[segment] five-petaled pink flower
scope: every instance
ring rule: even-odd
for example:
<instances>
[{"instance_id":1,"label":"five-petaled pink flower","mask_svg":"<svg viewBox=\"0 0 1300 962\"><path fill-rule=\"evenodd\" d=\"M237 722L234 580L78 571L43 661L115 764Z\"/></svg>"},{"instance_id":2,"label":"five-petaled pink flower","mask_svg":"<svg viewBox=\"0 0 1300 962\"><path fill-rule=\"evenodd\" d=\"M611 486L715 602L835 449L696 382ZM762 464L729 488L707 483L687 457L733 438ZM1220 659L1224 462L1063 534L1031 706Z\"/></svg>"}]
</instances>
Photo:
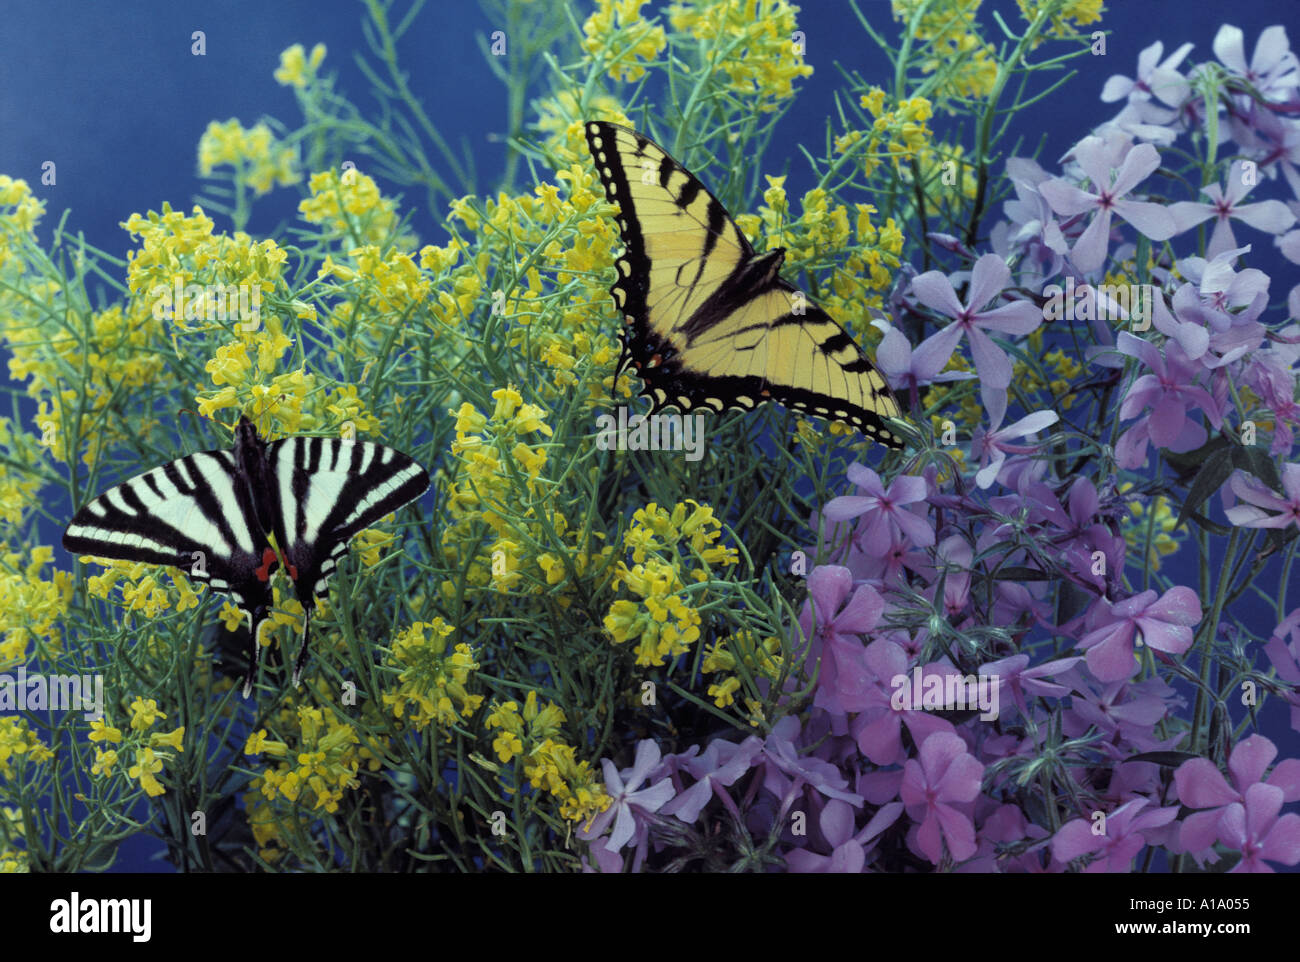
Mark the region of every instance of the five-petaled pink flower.
<instances>
[{"instance_id":1,"label":"five-petaled pink flower","mask_svg":"<svg viewBox=\"0 0 1300 962\"><path fill-rule=\"evenodd\" d=\"M905 764L900 794L910 817L921 820L917 840L922 853L936 865L941 861L944 842L955 861L963 861L973 856L977 849L973 822L968 814L954 807L954 803L969 803L979 795L984 766L967 752L965 742L955 733L937 732L928 736L920 746L919 759L909 759Z\"/></svg>"},{"instance_id":2,"label":"five-petaled pink flower","mask_svg":"<svg viewBox=\"0 0 1300 962\"><path fill-rule=\"evenodd\" d=\"M1257 783L1246 789L1243 802L1234 802L1226 808L1219 820L1219 841L1240 853L1242 857L1230 873L1271 873L1275 871L1267 862L1271 861L1290 866L1300 862L1300 815L1292 813L1279 816L1284 800L1284 789L1265 783Z\"/></svg>"},{"instance_id":3,"label":"five-petaled pink flower","mask_svg":"<svg viewBox=\"0 0 1300 962\"><path fill-rule=\"evenodd\" d=\"M1195 758L1183 763L1174 773L1179 799L1187 807L1200 810L1185 817L1180 829L1180 842L1183 848L1194 854L1203 853L1213 845L1217 837L1220 818L1228 805L1245 802L1245 794L1251 786L1261 782L1281 789L1287 802L1300 800L1300 759L1288 759L1281 761L1265 779L1265 774L1279 752L1271 740L1261 735L1252 735L1237 743L1227 761L1232 784L1221 774L1217 766L1207 758Z\"/></svg>"},{"instance_id":4,"label":"five-petaled pink flower","mask_svg":"<svg viewBox=\"0 0 1300 962\"><path fill-rule=\"evenodd\" d=\"M1139 670L1134 655L1135 645L1144 643L1154 649L1170 654L1181 654L1191 647L1194 639L1192 627L1201 620L1202 612L1196 591L1184 586L1174 586L1161 597L1152 589L1111 605L1108 613L1102 615L1103 623L1080 639L1079 647L1086 650L1086 662L1096 678L1103 682L1116 682L1132 677Z\"/></svg>"},{"instance_id":5,"label":"five-petaled pink flower","mask_svg":"<svg viewBox=\"0 0 1300 962\"><path fill-rule=\"evenodd\" d=\"M848 479L859 488L860 494L833 498L824 506L823 515L831 521L845 521L860 518L854 540L858 542L873 543L879 538L887 539L890 526L899 531L919 547L930 547L936 542L933 527L927 518L908 509L908 505L926 501L927 487L923 477L900 475L886 489L876 471L854 462L847 470Z\"/></svg>"},{"instance_id":6,"label":"five-petaled pink flower","mask_svg":"<svg viewBox=\"0 0 1300 962\"><path fill-rule=\"evenodd\" d=\"M1225 513L1230 523L1243 527L1272 528L1283 528L1291 524L1300 524L1300 464L1289 463L1282 466L1281 479L1284 495L1279 495L1258 479L1239 471L1234 473L1229 483L1230 490L1245 503L1228 508ZM1281 513L1271 515L1265 508Z\"/></svg>"},{"instance_id":7,"label":"five-petaled pink flower","mask_svg":"<svg viewBox=\"0 0 1300 962\"><path fill-rule=\"evenodd\" d=\"M1140 796L1127 802L1107 815L1104 822L1080 818L1066 823L1053 838L1051 843L1053 856L1060 862L1068 862L1087 854L1098 853L1102 856L1090 863L1084 871L1090 873L1122 873L1130 871L1133 858L1148 843L1142 832L1161 828L1176 818L1179 810L1177 806L1146 809L1151 800ZM1098 825L1105 825L1102 832L1095 830Z\"/></svg>"}]
</instances>

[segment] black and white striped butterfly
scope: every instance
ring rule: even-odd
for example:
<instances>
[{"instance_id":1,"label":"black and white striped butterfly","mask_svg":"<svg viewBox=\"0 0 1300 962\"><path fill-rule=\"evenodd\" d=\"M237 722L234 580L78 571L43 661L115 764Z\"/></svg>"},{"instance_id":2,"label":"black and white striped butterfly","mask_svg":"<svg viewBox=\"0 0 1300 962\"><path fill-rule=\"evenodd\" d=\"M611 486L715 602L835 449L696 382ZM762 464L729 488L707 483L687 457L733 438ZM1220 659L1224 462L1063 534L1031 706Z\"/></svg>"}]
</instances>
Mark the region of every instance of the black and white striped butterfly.
<instances>
[{"instance_id":1,"label":"black and white striped butterfly","mask_svg":"<svg viewBox=\"0 0 1300 962\"><path fill-rule=\"evenodd\" d=\"M373 442L316 437L293 437L267 443L248 419L240 417L233 449L196 453L162 465L110 489L78 510L62 537L67 551L119 560L175 566L218 592L229 594L249 620L252 638L243 692L249 695L260 653L259 632L272 607L271 575L282 563L304 610L304 626L292 680L298 683L308 650L308 627L316 596L325 594L328 577L355 534L425 493L430 475L408 455ZM278 558L267 537L273 534L281 553Z\"/></svg>"}]
</instances>

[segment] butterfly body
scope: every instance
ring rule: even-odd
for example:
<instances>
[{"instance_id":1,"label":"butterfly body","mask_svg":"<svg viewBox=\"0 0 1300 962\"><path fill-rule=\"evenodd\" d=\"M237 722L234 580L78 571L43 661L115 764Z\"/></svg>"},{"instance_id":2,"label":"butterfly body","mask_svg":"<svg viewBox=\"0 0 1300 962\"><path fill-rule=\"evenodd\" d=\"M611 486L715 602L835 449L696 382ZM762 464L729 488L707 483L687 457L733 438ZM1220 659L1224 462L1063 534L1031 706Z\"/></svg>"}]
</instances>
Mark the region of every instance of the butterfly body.
<instances>
[{"instance_id":1,"label":"butterfly body","mask_svg":"<svg viewBox=\"0 0 1300 962\"><path fill-rule=\"evenodd\" d=\"M327 580L354 534L421 495L429 486L428 472L402 452L372 442L299 436L267 443L245 417L236 426L234 449L194 453L125 481L88 503L73 517L62 539L68 551L120 560L174 566L218 592L230 595L250 622L251 644L244 694L250 693L260 650L259 635L272 606L271 575L283 566L304 609L304 625L294 675L296 684L307 656L310 619L316 597L327 592Z\"/></svg>"},{"instance_id":2,"label":"butterfly body","mask_svg":"<svg viewBox=\"0 0 1300 962\"><path fill-rule=\"evenodd\" d=\"M627 128L604 122L586 124L588 146L609 200L620 207L618 226L626 250L617 262L619 277L610 291L625 320L624 363L639 371L656 412L662 408L750 409L772 399L794 410L845 421L869 437L895 448L904 443L887 422L900 411L885 381L849 333L780 275L786 252L779 247L759 254L705 186L652 140Z\"/></svg>"}]
</instances>

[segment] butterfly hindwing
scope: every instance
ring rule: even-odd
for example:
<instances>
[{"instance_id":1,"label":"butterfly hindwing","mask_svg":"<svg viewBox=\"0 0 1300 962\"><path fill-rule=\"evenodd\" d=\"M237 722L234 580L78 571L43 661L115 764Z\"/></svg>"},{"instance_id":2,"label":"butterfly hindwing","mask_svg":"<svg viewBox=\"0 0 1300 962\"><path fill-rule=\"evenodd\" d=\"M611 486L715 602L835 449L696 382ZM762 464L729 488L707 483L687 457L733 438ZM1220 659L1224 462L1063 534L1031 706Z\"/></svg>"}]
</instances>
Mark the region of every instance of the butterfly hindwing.
<instances>
[{"instance_id":1,"label":"butterfly hindwing","mask_svg":"<svg viewBox=\"0 0 1300 962\"><path fill-rule=\"evenodd\" d=\"M897 448L903 444L884 419L899 416L899 408L884 380L849 334L824 311L809 302L779 276L783 250L757 254L720 203L698 180L652 140L627 128L604 122L586 124L588 144L609 200L620 205L618 224L626 250L617 262L619 277L611 291L627 325L626 350L656 408L750 409L769 399L797 410L850 423L871 438Z\"/></svg>"}]
</instances>

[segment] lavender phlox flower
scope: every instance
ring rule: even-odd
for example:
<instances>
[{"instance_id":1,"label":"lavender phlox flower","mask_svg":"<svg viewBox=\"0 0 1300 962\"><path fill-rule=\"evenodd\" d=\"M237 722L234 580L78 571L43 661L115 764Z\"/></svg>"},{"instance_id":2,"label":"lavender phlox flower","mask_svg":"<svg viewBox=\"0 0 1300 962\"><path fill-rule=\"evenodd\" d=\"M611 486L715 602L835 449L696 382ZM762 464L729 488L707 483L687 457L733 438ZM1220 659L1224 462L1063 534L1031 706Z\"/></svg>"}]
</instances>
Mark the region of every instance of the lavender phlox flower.
<instances>
[{"instance_id":1,"label":"lavender phlox flower","mask_svg":"<svg viewBox=\"0 0 1300 962\"><path fill-rule=\"evenodd\" d=\"M1038 449L1037 444L1015 444L1016 440L1033 436L1058 422L1059 416L1053 411L1038 411L1027 415L1008 426L1000 427L1005 411L1005 401L1001 401L990 412L990 423L988 428L977 428L972 438L971 447L972 457L977 458L981 466L975 477L976 485L983 490L989 488L1003 471L1008 455L1030 455Z\"/></svg>"},{"instance_id":2,"label":"lavender phlox flower","mask_svg":"<svg viewBox=\"0 0 1300 962\"><path fill-rule=\"evenodd\" d=\"M616 852L637 837L636 867L643 858L648 836L647 816L656 812L673 797L675 791L668 776L645 788L640 787L652 771L660 765L661 751L652 739L644 739L637 744L633 766L620 772L610 759L602 759L606 791L612 800L610 806L594 818L590 825L578 830L578 838L589 841L597 839L613 826L603 847L610 852Z\"/></svg>"},{"instance_id":3,"label":"lavender phlox flower","mask_svg":"<svg viewBox=\"0 0 1300 962\"><path fill-rule=\"evenodd\" d=\"M876 365L897 392L906 392L915 400L920 386L933 383L942 383L975 378L975 373L963 371L942 371L952 354L952 346L943 342L937 333L929 337L914 349L908 339L900 330L881 321L872 322L885 333L876 351Z\"/></svg>"},{"instance_id":4,"label":"lavender phlox flower","mask_svg":"<svg viewBox=\"0 0 1300 962\"><path fill-rule=\"evenodd\" d=\"M1165 127L1177 119L1179 107L1191 97L1191 88L1186 78L1177 70L1194 45L1186 42L1162 61L1163 42L1156 41L1139 52L1136 77L1132 78L1113 74L1106 82L1101 95L1103 103L1126 99L1125 107L1110 123L1134 132L1143 138L1167 144L1175 140L1176 132Z\"/></svg>"},{"instance_id":5,"label":"lavender phlox flower","mask_svg":"<svg viewBox=\"0 0 1300 962\"><path fill-rule=\"evenodd\" d=\"M792 872L805 873L859 873L864 869L866 848L900 817L904 807L902 803L895 802L884 805L861 831L854 833L856 813L852 807L843 801L832 799L825 804L818 816L818 827L823 838L832 849L829 855L818 854L805 848L797 848L786 853L786 862Z\"/></svg>"},{"instance_id":6,"label":"lavender phlox flower","mask_svg":"<svg viewBox=\"0 0 1300 962\"><path fill-rule=\"evenodd\" d=\"M912 290L921 304L955 320L931 337L934 353L947 359L964 333L969 341L971 354L981 381L981 388L1006 389L1010 384L1013 369L1010 359L989 337L986 330L1016 335L1028 335L1043 322L1041 308L1028 301L1016 301L993 308L983 309L1005 290L1010 280L1010 271L1003 259L994 254L984 254L975 264L971 272L967 302L963 305L958 299L951 280L940 271L929 271L913 279Z\"/></svg>"},{"instance_id":7,"label":"lavender phlox flower","mask_svg":"<svg viewBox=\"0 0 1300 962\"><path fill-rule=\"evenodd\" d=\"M1121 353L1139 360L1150 371L1136 379L1129 388L1120 407L1120 419L1129 419L1148 409L1117 441L1116 455L1119 465L1129 470L1145 463L1148 442L1175 452L1190 451L1203 445L1207 437L1204 427L1189 417L1189 412L1198 409L1203 411L1215 429L1222 427L1223 413L1220 405L1206 389L1195 383L1202 365L1190 360L1177 342L1167 341L1163 352L1149 341L1121 331L1115 344Z\"/></svg>"},{"instance_id":8,"label":"lavender phlox flower","mask_svg":"<svg viewBox=\"0 0 1300 962\"><path fill-rule=\"evenodd\" d=\"M1275 871L1268 863L1273 862L1289 866L1300 863L1300 816L1294 813L1280 814L1284 799L1283 789L1268 784L1256 783L1245 790L1243 802L1235 802L1227 806L1220 817L1218 825L1219 842L1241 854L1241 859L1229 873L1271 873Z\"/></svg>"},{"instance_id":9,"label":"lavender phlox flower","mask_svg":"<svg viewBox=\"0 0 1300 962\"><path fill-rule=\"evenodd\" d=\"M1198 809L1183 820L1180 831L1180 843L1185 850L1203 858L1217 838L1219 821L1224 809L1233 802L1245 802L1245 793L1252 785L1263 782L1281 789L1286 802L1300 801L1300 760L1288 759L1280 762L1266 775L1279 751L1273 742L1262 735L1253 735L1239 741L1229 754L1228 763L1231 784L1208 758L1190 759L1179 766L1174 775L1179 800L1190 809Z\"/></svg>"},{"instance_id":10,"label":"lavender phlox flower","mask_svg":"<svg viewBox=\"0 0 1300 962\"><path fill-rule=\"evenodd\" d=\"M1100 624L1079 640L1079 647L1087 652L1086 659L1089 668L1101 682L1114 682L1132 677L1139 670L1134 655L1134 647L1144 643L1154 649L1175 655L1184 653L1193 643L1192 627L1203 617L1200 602L1195 591L1184 586L1173 586L1162 595L1152 589L1121 601L1109 604L1100 617Z\"/></svg>"},{"instance_id":11,"label":"lavender phlox flower","mask_svg":"<svg viewBox=\"0 0 1300 962\"><path fill-rule=\"evenodd\" d=\"M1259 479L1237 470L1228 481L1231 492L1246 503L1227 507L1225 513L1230 523L1243 527L1266 528L1284 528L1292 524L1300 525L1300 463L1289 463L1282 466L1281 475L1282 495L1278 494Z\"/></svg>"},{"instance_id":12,"label":"lavender phlox flower","mask_svg":"<svg viewBox=\"0 0 1300 962\"><path fill-rule=\"evenodd\" d=\"M823 508L823 516L833 521L859 520L855 538L878 543L885 533L883 529L891 526L904 534L917 546L926 547L933 545L935 540L933 525L925 516L914 513L907 506L924 502L928 493L925 482L921 476L900 475L886 488L876 471L855 462L847 470L848 479L859 489L859 494L833 498Z\"/></svg>"},{"instance_id":13,"label":"lavender phlox flower","mask_svg":"<svg viewBox=\"0 0 1300 962\"><path fill-rule=\"evenodd\" d=\"M1245 57L1243 32L1239 27L1223 24L1216 35L1212 45L1215 55L1231 74L1246 80L1265 100L1279 102L1289 100L1300 82L1300 64L1290 48L1285 28L1279 25L1268 27L1261 32L1249 64Z\"/></svg>"},{"instance_id":14,"label":"lavender phlox flower","mask_svg":"<svg viewBox=\"0 0 1300 962\"><path fill-rule=\"evenodd\" d=\"M679 793L662 807L661 813L666 816L674 816L685 823L694 823L703 809L717 792L721 796L723 788L731 786L752 769L763 747L761 738L751 736L739 744L720 738L713 739L702 755L687 755L678 763L678 770L685 771L696 780L692 785Z\"/></svg>"},{"instance_id":15,"label":"lavender phlox flower","mask_svg":"<svg viewBox=\"0 0 1300 962\"><path fill-rule=\"evenodd\" d=\"M822 565L815 568L808 576L809 597L801 613L800 625L804 638L811 638L809 661L818 666L817 692L814 704L832 711L853 712L863 710L871 680L865 662L865 648L861 638L878 624L885 603L874 589L866 585L855 587L849 570L841 566Z\"/></svg>"},{"instance_id":16,"label":"lavender phlox flower","mask_svg":"<svg viewBox=\"0 0 1300 962\"><path fill-rule=\"evenodd\" d=\"M1210 203L1196 202L1180 202L1169 205L1169 213L1175 218L1179 234L1213 217L1215 222L1206 253L1211 260L1223 252L1239 248L1230 221L1236 219L1258 230L1277 235L1289 229L1296 221L1295 215L1280 201L1271 199L1253 203L1242 203L1253 187L1257 169L1254 164L1248 169L1241 160L1232 165L1222 188L1217 182L1206 185L1200 190L1210 199Z\"/></svg>"},{"instance_id":17,"label":"lavender phlox flower","mask_svg":"<svg viewBox=\"0 0 1300 962\"><path fill-rule=\"evenodd\" d=\"M1177 806L1150 808L1151 802L1145 798L1135 798L1123 804L1105 816L1105 833L1096 834L1093 827L1098 823L1092 818L1078 818L1066 823L1052 839L1052 851L1055 858L1062 862L1068 862L1089 854L1099 855L1084 870L1090 873L1122 873L1130 871L1133 859L1147 843L1142 831L1164 826L1176 818L1179 810Z\"/></svg>"},{"instance_id":18,"label":"lavender phlox flower","mask_svg":"<svg viewBox=\"0 0 1300 962\"><path fill-rule=\"evenodd\" d=\"M936 864L941 861L945 845L954 860L960 862L973 856L976 851L975 832L971 815L963 809L979 795L984 766L968 752L965 742L955 733L938 732L928 736L920 745L919 757L906 762L900 792L909 816L920 823L917 833L917 844L922 854Z\"/></svg>"},{"instance_id":19,"label":"lavender phlox flower","mask_svg":"<svg viewBox=\"0 0 1300 962\"><path fill-rule=\"evenodd\" d=\"M1030 658L1027 654L1018 654L986 663L979 668L979 673L997 678L1001 695L1007 692L1023 717L1030 718L1027 696L1061 698L1070 694L1071 690L1067 685L1045 680L1058 674L1066 672L1083 660L1080 656L1075 656L1047 661L1029 668Z\"/></svg>"},{"instance_id":20,"label":"lavender phlox flower","mask_svg":"<svg viewBox=\"0 0 1300 962\"><path fill-rule=\"evenodd\" d=\"M1159 152L1149 144L1140 144L1129 150L1115 171L1108 161L1115 150L1100 137L1087 137L1074 148L1074 158L1092 183L1094 193L1086 191L1060 178L1049 179L1037 187L1057 215L1071 216L1095 213L1071 251L1071 260L1079 271L1089 274L1102 268L1108 250L1112 217L1118 215L1151 240L1164 241L1175 234L1178 226L1167 210L1158 204L1128 199L1128 194L1160 166Z\"/></svg>"}]
</instances>

